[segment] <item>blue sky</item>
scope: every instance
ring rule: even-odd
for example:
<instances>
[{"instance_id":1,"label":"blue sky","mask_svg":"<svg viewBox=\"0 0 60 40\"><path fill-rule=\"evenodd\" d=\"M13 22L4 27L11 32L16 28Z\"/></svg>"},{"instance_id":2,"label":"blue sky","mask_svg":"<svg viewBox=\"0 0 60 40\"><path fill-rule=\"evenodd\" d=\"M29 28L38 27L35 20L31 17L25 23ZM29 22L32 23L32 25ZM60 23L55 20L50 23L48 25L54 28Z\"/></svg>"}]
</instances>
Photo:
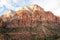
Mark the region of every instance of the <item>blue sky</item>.
<instances>
[{"instance_id":1,"label":"blue sky","mask_svg":"<svg viewBox=\"0 0 60 40\"><path fill-rule=\"evenodd\" d=\"M11 9L12 10L16 11L23 7L28 5L37 4L43 8L44 8L45 11L51 11L56 15L60 16L60 0L0 0L0 15L1 15L5 12Z\"/></svg>"}]
</instances>

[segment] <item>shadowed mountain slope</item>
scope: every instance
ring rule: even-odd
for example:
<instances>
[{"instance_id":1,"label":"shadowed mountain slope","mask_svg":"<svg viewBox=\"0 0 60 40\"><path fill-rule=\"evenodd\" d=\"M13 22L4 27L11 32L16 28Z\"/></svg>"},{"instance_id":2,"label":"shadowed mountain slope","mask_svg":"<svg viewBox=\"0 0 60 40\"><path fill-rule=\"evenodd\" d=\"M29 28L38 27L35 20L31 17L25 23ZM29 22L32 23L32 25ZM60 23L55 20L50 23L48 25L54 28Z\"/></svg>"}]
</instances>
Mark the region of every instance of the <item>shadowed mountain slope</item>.
<instances>
[{"instance_id":1,"label":"shadowed mountain slope","mask_svg":"<svg viewBox=\"0 0 60 40\"><path fill-rule=\"evenodd\" d=\"M0 27L5 27L5 28L8 28L8 30L7 31L9 31L8 33L9 33L9 35L17 35L17 38L19 38L20 37L20 33L22 33L21 35L22 35L21 38L22 36L26 36L27 40L30 39L31 35L34 35L40 38L45 38L45 37L53 37L56 36L56 37L60 36L60 17L55 16L53 13L49 11L47 11L48 12L44 11L44 9L39 6L35 4L35 5L32 5L32 6L27 6L15 12L13 12L11 11L6 14L2 16L1 16L1 18L0 18ZM11 31L9 28L14 28L14 30ZM19 34L18 36L17 34ZM27 38L28 36L29 38ZM1 26L4 25L4 26ZM12 34L15 33L15 34ZM27 35L27 34L29 34ZM11 15L10 14L11 14ZM9 30L10 30L10 31ZM15 30L15 31L14 31ZM19 32L19 33L18 32ZM24 34L24 35L23 35ZM14 36L13 36L14 37Z\"/></svg>"}]
</instances>

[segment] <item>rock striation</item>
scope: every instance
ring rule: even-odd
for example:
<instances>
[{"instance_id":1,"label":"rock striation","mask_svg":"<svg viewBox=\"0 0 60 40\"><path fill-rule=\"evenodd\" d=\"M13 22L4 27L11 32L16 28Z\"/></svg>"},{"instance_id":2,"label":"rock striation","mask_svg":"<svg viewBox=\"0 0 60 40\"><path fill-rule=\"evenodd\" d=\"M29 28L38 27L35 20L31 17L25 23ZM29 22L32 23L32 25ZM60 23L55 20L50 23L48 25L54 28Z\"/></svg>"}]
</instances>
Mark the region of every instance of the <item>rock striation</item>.
<instances>
[{"instance_id":1,"label":"rock striation","mask_svg":"<svg viewBox=\"0 0 60 40\"><path fill-rule=\"evenodd\" d=\"M44 9L39 6L35 4L31 6L27 6L15 12L11 11L10 11L5 14L1 16L0 21L0 27L2 27L6 28L7 30L6 34L10 35L10 38L11 36L13 40L14 38L17 40L19 39L19 37L21 40L24 38L23 37L24 35L26 39L26 40L30 39L31 40L31 37L32 35L39 38L53 37L55 36L58 37L60 36L60 30L59 32L60 28L60 17L54 15L52 12L48 11L44 11ZM22 38L20 38L20 37L22 37ZM4 25L5 26L3 26L3 25ZM17 37L18 38L16 38L16 37Z\"/></svg>"}]
</instances>

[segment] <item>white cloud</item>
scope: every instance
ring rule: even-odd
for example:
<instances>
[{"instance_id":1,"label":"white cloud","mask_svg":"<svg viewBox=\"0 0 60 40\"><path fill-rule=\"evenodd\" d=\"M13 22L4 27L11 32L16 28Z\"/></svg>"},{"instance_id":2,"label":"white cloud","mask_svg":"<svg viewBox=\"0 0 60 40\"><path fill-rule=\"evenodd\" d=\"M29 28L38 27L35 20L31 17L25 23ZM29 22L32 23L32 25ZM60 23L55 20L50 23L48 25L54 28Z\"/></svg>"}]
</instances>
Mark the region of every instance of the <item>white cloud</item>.
<instances>
[{"instance_id":1,"label":"white cloud","mask_svg":"<svg viewBox=\"0 0 60 40\"><path fill-rule=\"evenodd\" d=\"M1 0L1 3L7 7L9 9L15 10L21 6L24 6L25 5L25 2L21 0ZM23 3L24 5L22 5Z\"/></svg>"},{"instance_id":2,"label":"white cloud","mask_svg":"<svg viewBox=\"0 0 60 40\"><path fill-rule=\"evenodd\" d=\"M56 15L60 16L60 8L53 10L53 13Z\"/></svg>"},{"instance_id":3,"label":"white cloud","mask_svg":"<svg viewBox=\"0 0 60 40\"><path fill-rule=\"evenodd\" d=\"M3 12L4 8L5 9L3 5L0 3L0 13Z\"/></svg>"},{"instance_id":4,"label":"white cloud","mask_svg":"<svg viewBox=\"0 0 60 40\"><path fill-rule=\"evenodd\" d=\"M35 0L37 1L31 0L32 4L36 4L35 3L39 5L45 9L47 11L52 11L54 14L59 16L60 14L60 0Z\"/></svg>"},{"instance_id":5,"label":"white cloud","mask_svg":"<svg viewBox=\"0 0 60 40\"><path fill-rule=\"evenodd\" d=\"M12 7L11 4L8 3L7 0L1 0L1 3L7 7L7 8L14 9L13 5Z\"/></svg>"},{"instance_id":6,"label":"white cloud","mask_svg":"<svg viewBox=\"0 0 60 40\"><path fill-rule=\"evenodd\" d=\"M47 10L51 11L56 15L60 15L60 0L28 0L30 1L26 0L0 0L1 2L0 3L1 3L0 7L2 7L2 5L5 5L8 9L17 10L21 7L25 6L29 4L38 4L39 5L47 11ZM1 8L1 10L2 10L2 9Z\"/></svg>"},{"instance_id":7,"label":"white cloud","mask_svg":"<svg viewBox=\"0 0 60 40\"><path fill-rule=\"evenodd\" d=\"M45 1L39 0L35 0L37 1L31 0L32 4L37 4L43 7L44 8L46 9L44 10L51 10L55 9L58 5L57 6L58 2L55 0L43 0Z\"/></svg>"}]
</instances>

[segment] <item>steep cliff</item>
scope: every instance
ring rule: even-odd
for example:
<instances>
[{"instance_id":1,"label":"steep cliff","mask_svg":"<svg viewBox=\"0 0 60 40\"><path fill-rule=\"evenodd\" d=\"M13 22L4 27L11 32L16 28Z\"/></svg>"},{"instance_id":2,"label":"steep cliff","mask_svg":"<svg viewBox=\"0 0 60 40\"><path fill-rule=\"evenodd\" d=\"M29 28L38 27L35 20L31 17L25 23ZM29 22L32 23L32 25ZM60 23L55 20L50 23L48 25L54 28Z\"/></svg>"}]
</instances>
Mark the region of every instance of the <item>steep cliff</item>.
<instances>
[{"instance_id":1,"label":"steep cliff","mask_svg":"<svg viewBox=\"0 0 60 40\"><path fill-rule=\"evenodd\" d=\"M46 11L48 12L44 11L44 9L39 6L35 4L36 5L28 6L27 6L15 12L14 13L10 11L11 12L6 12L8 13L2 16L1 17L2 20L0 20L0 26L3 27L2 24L6 25L4 27L8 29L7 31L9 31L9 35L16 35L18 36L16 37L20 37L20 35L30 37L32 36L30 35L34 35L40 38L50 37L57 36L57 37L60 36L60 30L59 32L60 28L60 17L55 16L52 12L48 11ZM12 28L13 30L12 31L8 28ZM17 35L18 33L19 35ZM28 34L28 35L27 36L27 34ZM29 39L29 38L28 37L28 39Z\"/></svg>"}]
</instances>

